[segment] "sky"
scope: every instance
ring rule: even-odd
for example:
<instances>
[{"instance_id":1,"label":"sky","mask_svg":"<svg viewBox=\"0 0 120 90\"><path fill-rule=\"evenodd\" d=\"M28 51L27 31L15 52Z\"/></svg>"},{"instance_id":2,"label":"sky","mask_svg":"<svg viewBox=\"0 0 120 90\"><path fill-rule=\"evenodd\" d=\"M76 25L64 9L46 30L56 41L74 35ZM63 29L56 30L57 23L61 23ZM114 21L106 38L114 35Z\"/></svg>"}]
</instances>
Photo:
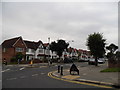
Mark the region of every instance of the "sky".
<instances>
[{"instance_id":1,"label":"sky","mask_svg":"<svg viewBox=\"0 0 120 90\"><path fill-rule=\"evenodd\" d=\"M87 49L86 43L88 36L89 35L94 33L94 32L98 33L96 32L102 33L103 37L106 41L107 45L113 43L117 45L118 45L118 3L116 2L2 2L2 39L0 43L2 43L4 40L12 38L22 36L23 40L37 41L41 40L44 44L48 42L48 38L50 37L50 42L55 41L59 39L63 39L70 44L69 46L79 49Z\"/></svg>"}]
</instances>

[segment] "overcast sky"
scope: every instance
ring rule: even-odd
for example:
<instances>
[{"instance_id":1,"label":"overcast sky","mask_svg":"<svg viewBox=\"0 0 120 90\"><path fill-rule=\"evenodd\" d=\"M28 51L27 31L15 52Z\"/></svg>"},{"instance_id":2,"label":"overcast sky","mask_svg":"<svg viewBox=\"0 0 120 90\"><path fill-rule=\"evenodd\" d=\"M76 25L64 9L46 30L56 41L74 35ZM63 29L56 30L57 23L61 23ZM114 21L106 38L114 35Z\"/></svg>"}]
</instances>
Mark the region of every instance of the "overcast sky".
<instances>
[{"instance_id":1,"label":"overcast sky","mask_svg":"<svg viewBox=\"0 0 120 90\"><path fill-rule=\"evenodd\" d=\"M26 40L36 41L40 40L44 43L48 42L48 37L50 37L50 42L55 41L59 39L63 39L70 43L70 46L75 47L73 48L87 49L86 43L86 39L87 39L89 34L93 34L94 32L98 32L103 33L104 38L106 39L106 43L109 45L111 43L118 45L118 3L116 2L3 2L2 5L2 41L6 40L7 39L16 37L21 36ZM75 40L72 43L71 40Z\"/></svg>"}]
</instances>

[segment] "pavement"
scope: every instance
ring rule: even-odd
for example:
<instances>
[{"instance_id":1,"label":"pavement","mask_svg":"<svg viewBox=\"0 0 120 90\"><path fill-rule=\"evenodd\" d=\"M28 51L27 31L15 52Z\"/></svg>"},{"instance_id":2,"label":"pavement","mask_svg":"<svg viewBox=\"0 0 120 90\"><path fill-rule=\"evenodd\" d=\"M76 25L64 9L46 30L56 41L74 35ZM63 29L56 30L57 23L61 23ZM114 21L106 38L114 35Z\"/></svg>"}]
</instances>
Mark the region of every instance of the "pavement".
<instances>
[{"instance_id":1,"label":"pavement","mask_svg":"<svg viewBox=\"0 0 120 90\"><path fill-rule=\"evenodd\" d=\"M120 88L120 86L118 84L118 80L120 80L118 76L119 74L120 76L120 71L119 73L117 72L99 72L102 70L107 68L107 63L103 64L99 64L97 67L93 65L89 65L85 66L79 65L76 64L78 69L79 69L79 75L76 75L78 74L74 72L74 76L73 73L71 76L69 70L70 69L64 69L64 66L63 69L63 75L59 75L61 74L57 72L59 71L55 71L51 72L52 77L54 77L58 78L62 80L62 79L66 80L75 81L88 83L93 84L100 85L109 86L107 87L111 86L110 87Z\"/></svg>"}]
</instances>

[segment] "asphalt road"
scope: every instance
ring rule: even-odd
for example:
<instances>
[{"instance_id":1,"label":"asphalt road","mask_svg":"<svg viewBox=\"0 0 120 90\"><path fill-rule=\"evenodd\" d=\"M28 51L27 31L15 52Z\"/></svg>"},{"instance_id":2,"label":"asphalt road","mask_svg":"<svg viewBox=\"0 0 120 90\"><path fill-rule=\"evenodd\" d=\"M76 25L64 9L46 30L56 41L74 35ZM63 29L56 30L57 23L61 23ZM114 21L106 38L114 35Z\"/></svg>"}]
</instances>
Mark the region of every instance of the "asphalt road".
<instances>
[{"instance_id":1,"label":"asphalt road","mask_svg":"<svg viewBox=\"0 0 120 90\"><path fill-rule=\"evenodd\" d=\"M14 66L5 66L4 68L3 66L2 75L2 88L98 88L98 87L86 85L77 84L69 82L67 82L55 79L48 77L48 72L50 72L56 70L57 70L57 66L46 67L36 68L29 68ZM62 66L65 68L63 69L68 68L69 68L71 64L69 64Z\"/></svg>"}]
</instances>

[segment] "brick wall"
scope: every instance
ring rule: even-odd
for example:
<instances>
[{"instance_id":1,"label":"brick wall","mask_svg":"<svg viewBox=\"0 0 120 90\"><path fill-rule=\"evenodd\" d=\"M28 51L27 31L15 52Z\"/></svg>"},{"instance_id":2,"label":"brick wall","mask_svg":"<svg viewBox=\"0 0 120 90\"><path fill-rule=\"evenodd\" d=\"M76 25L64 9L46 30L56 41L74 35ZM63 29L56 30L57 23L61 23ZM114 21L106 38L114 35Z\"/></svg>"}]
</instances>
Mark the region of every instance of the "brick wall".
<instances>
[{"instance_id":1,"label":"brick wall","mask_svg":"<svg viewBox=\"0 0 120 90\"><path fill-rule=\"evenodd\" d=\"M3 48L2 51L2 61L4 58L8 61L6 62L10 62L11 58L15 56L18 52L17 53L15 49L16 47L23 48L24 48L24 51L22 53L24 56L26 53L26 48L23 42L22 43L22 39L19 39L14 46L15 47L7 48L6 47L6 52L3 52Z\"/></svg>"},{"instance_id":2,"label":"brick wall","mask_svg":"<svg viewBox=\"0 0 120 90\"><path fill-rule=\"evenodd\" d=\"M119 67L120 69L120 61L115 61L111 62L113 61L108 61L108 67L111 68L118 68Z\"/></svg>"},{"instance_id":3,"label":"brick wall","mask_svg":"<svg viewBox=\"0 0 120 90\"><path fill-rule=\"evenodd\" d=\"M14 52L14 48L8 48L7 47L6 52L2 52L2 61L4 58L8 61L6 62L10 62L10 59L14 56L15 56Z\"/></svg>"},{"instance_id":4,"label":"brick wall","mask_svg":"<svg viewBox=\"0 0 120 90\"><path fill-rule=\"evenodd\" d=\"M24 56L26 53L26 49L24 44L21 39L18 41L17 42L14 46L16 48L17 47L24 48L24 51L22 53ZM15 51L15 56L18 52Z\"/></svg>"}]
</instances>

